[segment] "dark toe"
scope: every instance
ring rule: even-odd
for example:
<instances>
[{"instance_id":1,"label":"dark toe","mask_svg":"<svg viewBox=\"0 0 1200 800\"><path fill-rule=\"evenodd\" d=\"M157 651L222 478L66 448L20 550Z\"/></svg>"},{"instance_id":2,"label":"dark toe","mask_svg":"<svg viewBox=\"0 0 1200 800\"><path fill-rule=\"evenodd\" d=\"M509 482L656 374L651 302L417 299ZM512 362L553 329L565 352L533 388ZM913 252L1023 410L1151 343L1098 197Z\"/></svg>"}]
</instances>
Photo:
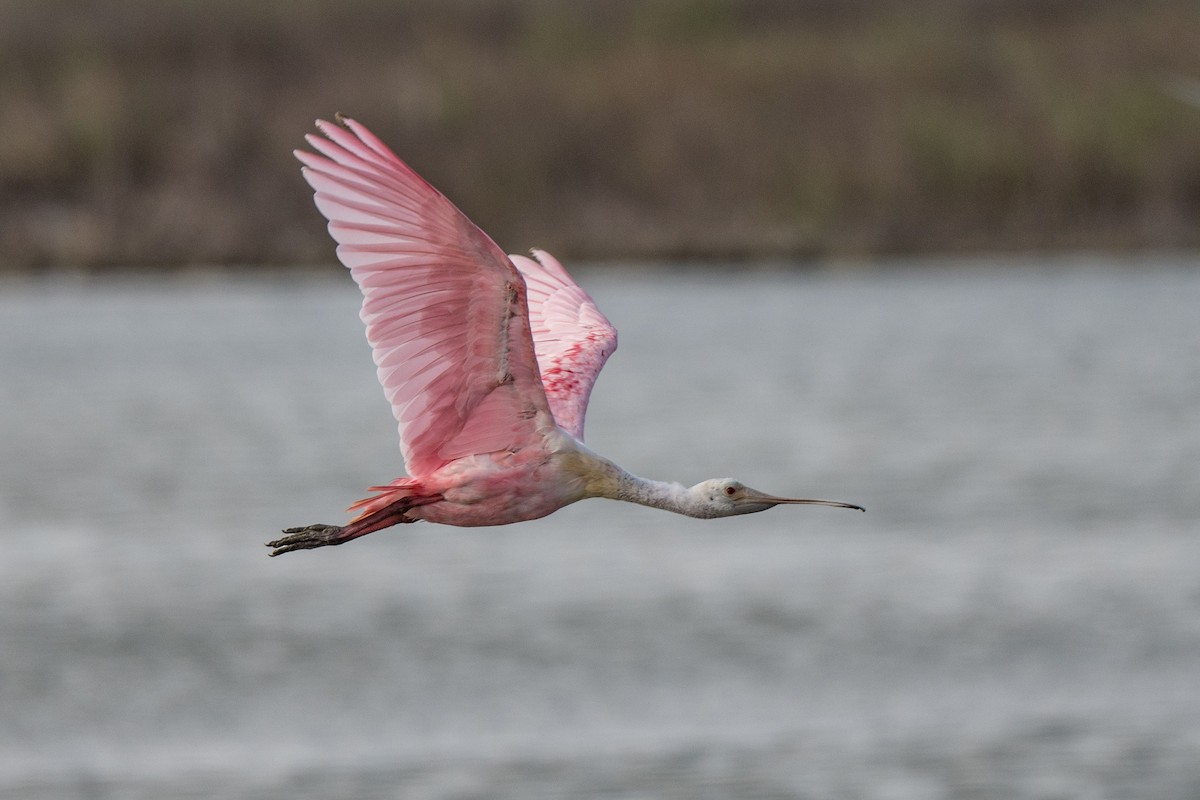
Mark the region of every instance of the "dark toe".
<instances>
[{"instance_id":1,"label":"dark toe","mask_svg":"<svg viewBox=\"0 0 1200 800\"><path fill-rule=\"evenodd\" d=\"M267 543L267 547L275 548L269 555L273 557L296 550L309 549L339 544L346 539L341 536L342 528L338 526L316 524L307 526L285 529L281 532L287 535Z\"/></svg>"}]
</instances>

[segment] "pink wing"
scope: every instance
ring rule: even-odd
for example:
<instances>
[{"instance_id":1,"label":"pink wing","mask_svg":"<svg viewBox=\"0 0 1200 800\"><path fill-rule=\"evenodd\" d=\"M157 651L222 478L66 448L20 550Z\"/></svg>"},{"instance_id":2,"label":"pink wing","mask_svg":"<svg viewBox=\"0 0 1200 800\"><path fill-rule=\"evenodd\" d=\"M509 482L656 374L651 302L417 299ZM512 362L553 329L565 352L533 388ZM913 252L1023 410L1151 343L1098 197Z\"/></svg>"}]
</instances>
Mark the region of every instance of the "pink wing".
<instances>
[{"instance_id":1,"label":"pink wing","mask_svg":"<svg viewBox=\"0 0 1200 800\"><path fill-rule=\"evenodd\" d=\"M577 285L554 257L540 250L532 250L533 259L518 255L509 256L524 276L528 292L530 321L535 350L547 399L555 420L560 427L582 441L586 410L592 388L601 369L617 346L617 331L586 292Z\"/></svg>"},{"instance_id":2,"label":"pink wing","mask_svg":"<svg viewBox=\"0 0 1200 800\"><path fill-rule=\"evenodd\" d=\"M339 117L348 130L321 120L316 123L324 138L310 134L306 140L322 155L296 150L320 211L326 217L342 263L347 267L365 295L361 312L381 382L398 423L402 453L410 476L422 476L459 457L541 444L539 434L554 424L539 378L530 329L524 280L498 246L462 214L450 201L407 166L361 124Z\"/></svg>"}]
</instances>

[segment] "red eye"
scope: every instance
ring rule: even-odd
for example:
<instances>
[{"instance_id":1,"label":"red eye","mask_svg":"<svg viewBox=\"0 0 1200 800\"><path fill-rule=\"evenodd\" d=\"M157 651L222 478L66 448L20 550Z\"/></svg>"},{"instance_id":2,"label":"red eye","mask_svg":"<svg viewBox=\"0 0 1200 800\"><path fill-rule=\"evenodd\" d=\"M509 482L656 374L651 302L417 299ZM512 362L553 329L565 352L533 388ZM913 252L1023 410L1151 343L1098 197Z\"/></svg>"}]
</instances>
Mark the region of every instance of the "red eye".
<instances>
[{"instance_id":1,"label":"red eye","mask_svg":"<svg viewBox=\"0 0 1200 800\"><path fill-rule=\"evenodd\" d=\"M727 486L725 489L725 494L728 496L732 496L736 494L736 488L732 486Z\"/></svg>"}]
</instances>

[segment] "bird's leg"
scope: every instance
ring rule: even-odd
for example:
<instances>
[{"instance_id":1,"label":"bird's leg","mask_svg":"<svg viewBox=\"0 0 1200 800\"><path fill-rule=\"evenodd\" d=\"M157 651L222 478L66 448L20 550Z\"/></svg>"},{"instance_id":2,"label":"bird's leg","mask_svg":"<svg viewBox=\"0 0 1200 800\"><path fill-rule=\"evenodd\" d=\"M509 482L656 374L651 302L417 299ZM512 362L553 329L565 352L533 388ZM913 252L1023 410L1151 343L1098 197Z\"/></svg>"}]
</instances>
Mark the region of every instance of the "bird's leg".
<instances>
[{"instance_id":1,"label":"bird's leg","mask_svg":"<svg viewBox=\"0 0 1200 800\"><path fill-rule=\"evenodd\" d=\"M442 499L441 494L417 497L403 497L379 510L356 519L346 526L319 524L283 529L285 536L267 543L267 547L274 548L270 555L275 556L294 551L342 544L347 541L396 524L416 522L414 518L409 517L405 514L415 506L428 504Z\"/></svg>"}]
</instances>

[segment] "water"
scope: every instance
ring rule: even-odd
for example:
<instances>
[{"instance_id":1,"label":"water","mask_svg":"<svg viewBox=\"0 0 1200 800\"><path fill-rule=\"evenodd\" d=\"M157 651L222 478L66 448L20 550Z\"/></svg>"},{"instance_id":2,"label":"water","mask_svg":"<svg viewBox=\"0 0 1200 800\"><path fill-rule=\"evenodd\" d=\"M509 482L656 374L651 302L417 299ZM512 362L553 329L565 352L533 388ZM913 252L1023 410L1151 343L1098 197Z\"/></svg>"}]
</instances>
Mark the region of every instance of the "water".
<instances>
[{"instance_id":1,"label":"water","mask_svg":"<svg viewBox=\"0 0 1200 800\"><path fill-rule=\"evenodd\" d=\"M582 276L623 337L593 396L588 443L640 474L689 482L729 474L765 490L863 502L870 513L796 507L711 523L595 500L518 527L466 530L421 526L379 533L345 546L269 560L261 544L286 525L342 520L341 507L399 472L393 429L356 319L357 292L344 276L0 283L0 798L889 798L1200 798L1200 271L1189 261L1080 262L807 274L588 271Z\"/></svg>"}]
</instances>

